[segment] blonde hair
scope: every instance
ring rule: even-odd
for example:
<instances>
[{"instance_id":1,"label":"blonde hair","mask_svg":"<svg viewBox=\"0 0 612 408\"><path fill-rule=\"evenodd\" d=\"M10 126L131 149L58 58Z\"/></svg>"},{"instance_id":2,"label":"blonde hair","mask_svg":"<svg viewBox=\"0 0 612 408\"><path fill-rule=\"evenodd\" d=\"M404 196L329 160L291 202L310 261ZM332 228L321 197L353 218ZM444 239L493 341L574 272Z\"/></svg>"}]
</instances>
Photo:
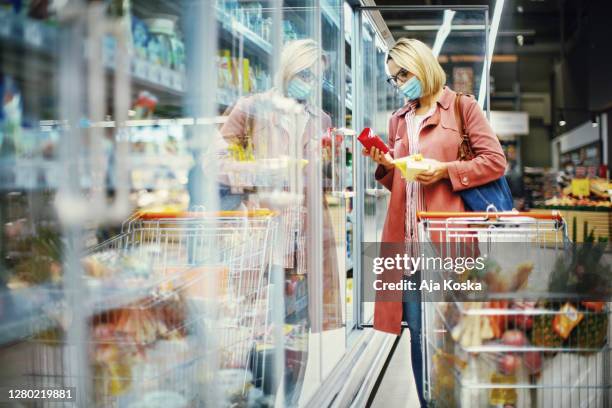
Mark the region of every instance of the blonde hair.
<instances>
[{"instance_id":1,"label":"blonde hair","mask_svg":"<svg viewBox=\"0 0 612 408\"><path fill-rule=\"evenodd\" d=\"M314 40L308 39L302 39L289 42L284 45L280 59L279 80L282 85L283 91L285 91L288 83L297 73L313 66L320 60L321 54L320 48Z\"/></svg>"},{"instance_id":2,"label":"blonde hair","mask_svg":"<svg viewBox=\"0 0 612 408\"><path fill-rule=\"evenodd\" d=\"M423 92L423 96L427 96L437 93L445 84L447 76L430 48L422 42L416 39L400 38L389 51L387 61L391 59L399 66L407 70L416 76L421 81Z\"/></svg>"}]
</instances>

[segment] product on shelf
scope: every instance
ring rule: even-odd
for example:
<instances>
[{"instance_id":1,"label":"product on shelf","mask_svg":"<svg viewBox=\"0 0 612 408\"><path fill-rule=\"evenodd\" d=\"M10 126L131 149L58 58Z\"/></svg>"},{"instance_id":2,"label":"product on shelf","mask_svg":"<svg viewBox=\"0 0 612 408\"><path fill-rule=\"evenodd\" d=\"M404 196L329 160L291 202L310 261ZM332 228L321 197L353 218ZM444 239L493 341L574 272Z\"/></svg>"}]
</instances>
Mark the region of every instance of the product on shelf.
<instances>
[{"instance_id":1,"label":"product on shelf","mask_svg":"<svg viewBox=\"0 0 612 408\"><path fill-rule=\"evenodd\" d=\"M22 122L23 110L20 90L12 77L0 74L0 104L1 102L0 111L0 157L18 155L22 154Z\"/></svg>"},{"instance_id":2,"label":"product on shelf","mask_svg":"<svg viewBox=\"0 0 612 408\"><path fill-rule=\"evenodd\" d=\"M149 34L149 42L153 46L148 46L149 55L154 62L165 67L176 70L181 70L184 66L184 47L181 40L179 40L176 28L177 16L166 15L158 17L144 20L148 27Z\"/></svg>"},{"instance_id":3,"label":"product on shelf","mask_svg":"<svg viewBox=\"0 0 612 408\"><path fill-rule=\"evenodd\" d=\"M148 119L152 118L155 109L158 103L158 99L155 95L148 91L141 91L138 96L138 97L134 103L133 108L135 112L133 119Z\"/></svg>"},{"instance_id":4,"label":"product on shelf","mask_svg":"<svg viewBox=\"0 0 612 408\"><path fill-rule=\"evenodd\" d=\"M601 210L605 210L612 209L612 184L609 180L601 178L591 178L589 179L573 179L571 184L564 188L560 197L558 195L543 202L543 207L584 209Z\"/></svg>"},{"instance_id":5,"label":"product on shelf","mask_svg":"<svg viewBox=\"0 0 612 408\"><path fill-rule=\"evenodd\" d=\"M149 31L147 26L144 21L135 16L131 16L132 30L132 42L135 54L138 58L146 59L148 50L147 48L149 39Z\"/></svg>"}]
</instances>

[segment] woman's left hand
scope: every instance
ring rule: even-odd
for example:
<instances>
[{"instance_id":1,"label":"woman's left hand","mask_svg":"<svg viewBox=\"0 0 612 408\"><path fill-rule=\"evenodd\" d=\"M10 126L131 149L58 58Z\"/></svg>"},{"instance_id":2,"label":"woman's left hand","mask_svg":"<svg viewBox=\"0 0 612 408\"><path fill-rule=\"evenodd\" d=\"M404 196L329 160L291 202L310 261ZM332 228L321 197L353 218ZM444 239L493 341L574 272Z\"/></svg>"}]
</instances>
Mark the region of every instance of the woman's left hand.
<instances>
[{"instance_id":1,"label":"woman's left hand","mask_svg":"<svg viewBox=\"0 0 612 408\"><path fill-rule=\"evenodd\" d=\"M417 175L415 179L419 182L424 185L430 185L435 183L443 179L449 178L448 171L448 164L441 162L436 162L432 165L432 169L424 172Z\"/></svg>"}]
</instances>

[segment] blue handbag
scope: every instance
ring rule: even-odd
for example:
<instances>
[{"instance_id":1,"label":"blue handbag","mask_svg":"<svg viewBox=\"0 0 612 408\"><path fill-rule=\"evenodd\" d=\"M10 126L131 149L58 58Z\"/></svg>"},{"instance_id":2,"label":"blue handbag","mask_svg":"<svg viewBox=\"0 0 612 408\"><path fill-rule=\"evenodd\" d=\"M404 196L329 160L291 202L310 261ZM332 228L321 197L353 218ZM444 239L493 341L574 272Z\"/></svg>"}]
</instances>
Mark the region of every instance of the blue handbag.
<instances>
[{"instance_id":1,"label":"blue handbag","mask_svg":"<svg viewBox=\"0 0 612 408\"><path fill-rule=\"evenodd\" d=\"M461 196L467 209L471 211L487 211L493 208L496 211L511 211L513 208L513 201L510 188L504 175L498 179L489 183L473 188L460 191ZM458 128L461 134L461 143L459 147L458 160L464 161L473 159L475 155L472 149L468 133L465 128L460 103L462 93L457 93L455 101L455 113L458 123Z\"/></svg>"}]
</instances>

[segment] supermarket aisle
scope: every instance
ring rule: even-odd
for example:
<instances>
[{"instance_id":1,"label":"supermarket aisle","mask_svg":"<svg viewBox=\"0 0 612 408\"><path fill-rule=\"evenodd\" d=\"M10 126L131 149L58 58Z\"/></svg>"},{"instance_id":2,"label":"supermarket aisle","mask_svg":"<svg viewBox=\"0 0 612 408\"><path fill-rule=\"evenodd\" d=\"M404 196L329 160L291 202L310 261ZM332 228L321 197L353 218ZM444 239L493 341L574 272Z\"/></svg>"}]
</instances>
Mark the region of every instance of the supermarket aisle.
<instances>
[{"instance_id":1,"label":"supermarket aisle","mask_svg":"<svg viewBox=\"0 0 612 408\"><path fill-rule=\"evenodd\" d=\"M414 408L419 406L414 379L411 369L410 346L410 334L408 330L404 330L380 385L372 403L370 408Z\"/></svg>"}]
</instances>

